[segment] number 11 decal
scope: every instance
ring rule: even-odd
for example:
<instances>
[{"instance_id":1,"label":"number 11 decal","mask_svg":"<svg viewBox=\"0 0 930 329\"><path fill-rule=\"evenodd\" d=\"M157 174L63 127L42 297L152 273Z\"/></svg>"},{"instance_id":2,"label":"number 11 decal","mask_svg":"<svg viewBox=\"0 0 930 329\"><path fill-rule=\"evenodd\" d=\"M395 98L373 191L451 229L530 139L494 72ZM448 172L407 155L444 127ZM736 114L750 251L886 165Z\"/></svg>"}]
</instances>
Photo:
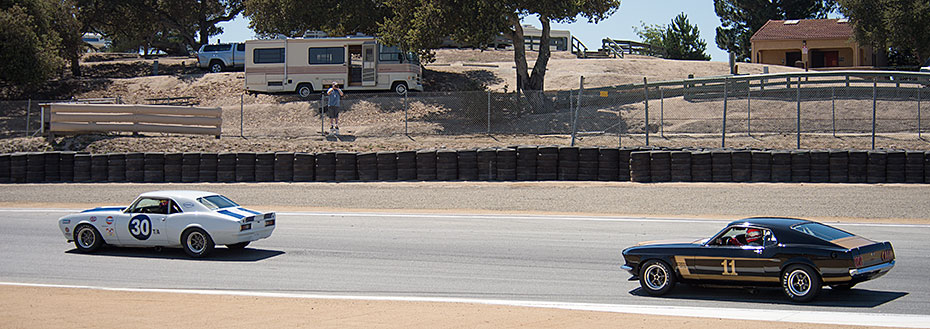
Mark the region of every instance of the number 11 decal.
<instances>
[{"instance_id":1,"label":"number 11 decal","mask_svg":"<svg viewBox=\"0 0 930 329\"><path fill-rule=\"evenodd\" d=\"M732 276L736 276L738 275L735 268L735 260L731 259L729 260L725 259L720 263L723 267L723 271L722 275Z\"/></svg>"}]
</instances>

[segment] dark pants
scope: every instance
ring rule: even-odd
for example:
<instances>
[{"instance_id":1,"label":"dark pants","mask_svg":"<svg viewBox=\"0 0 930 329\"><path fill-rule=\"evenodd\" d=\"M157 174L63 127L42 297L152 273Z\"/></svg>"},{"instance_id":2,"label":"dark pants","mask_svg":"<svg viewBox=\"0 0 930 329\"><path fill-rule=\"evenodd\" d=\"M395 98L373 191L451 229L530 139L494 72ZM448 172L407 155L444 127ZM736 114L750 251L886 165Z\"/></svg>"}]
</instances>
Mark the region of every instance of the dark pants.
<instances>
[{"instance_id":1,"label":"dark pants","mask_svg":"<svg viewBox=\"0 0 930 329\"><path fill-rule=\"evenodd\" d=\"M331 106L327 106L327 108L326 112L328 117L331 118L338 118L340 108L339 106L335 106L329 105Z\"/></svg>"}]
</instances>

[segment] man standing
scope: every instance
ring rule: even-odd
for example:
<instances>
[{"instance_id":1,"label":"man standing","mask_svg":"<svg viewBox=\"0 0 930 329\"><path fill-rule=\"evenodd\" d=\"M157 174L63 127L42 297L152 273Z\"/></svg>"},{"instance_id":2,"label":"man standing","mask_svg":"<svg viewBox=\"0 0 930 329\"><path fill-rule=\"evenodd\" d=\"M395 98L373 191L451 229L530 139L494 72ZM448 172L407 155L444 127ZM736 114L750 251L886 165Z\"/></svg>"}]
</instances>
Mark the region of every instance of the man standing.
<instances>
[{"instance_id":1,"label":"man standing","mask_svg":"<svg viewBox=\"0 0 930 329\"><path fill-rule=\"evenodd\" d=\"M338 82L334 81L331 86L327 91L328 99L328 108L327 113L330 119L331 126L330 129L330 134L335 135L339 135L338 118L340 109L340 105L341 97L345 95L339 87Z\"/></svg>"}]
</instances>

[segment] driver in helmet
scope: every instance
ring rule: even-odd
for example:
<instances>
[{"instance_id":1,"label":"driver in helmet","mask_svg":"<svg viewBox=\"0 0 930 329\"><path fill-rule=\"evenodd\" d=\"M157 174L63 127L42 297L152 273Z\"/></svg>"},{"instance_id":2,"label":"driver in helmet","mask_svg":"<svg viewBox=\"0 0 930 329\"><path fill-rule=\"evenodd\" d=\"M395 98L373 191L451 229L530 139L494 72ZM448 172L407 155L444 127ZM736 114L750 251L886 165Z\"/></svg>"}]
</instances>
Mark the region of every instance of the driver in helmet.
<instances>
[{"instance_id":1,"label":"driver in helmet","mask_svg":"<svg viewBox=\"0 0 930 329\"><path fill-rule=\"evenodd\" d=\"M165 199L162 200L159 200L159 204L157 209L157 213L160 214L168 214L169 200Z\"/></svg>"},{"instance_id":2,"label":"driver in helmet","mask_svg":"<svg viewBox=\"0 0 930 329\"><path fill-rule=\"evenodd\" d=\"M747 244L745 245L752 246L762 246L763 238L763 234L762 230L755 228L748 228L745 236Z\"/></svg>"}]
</instances>

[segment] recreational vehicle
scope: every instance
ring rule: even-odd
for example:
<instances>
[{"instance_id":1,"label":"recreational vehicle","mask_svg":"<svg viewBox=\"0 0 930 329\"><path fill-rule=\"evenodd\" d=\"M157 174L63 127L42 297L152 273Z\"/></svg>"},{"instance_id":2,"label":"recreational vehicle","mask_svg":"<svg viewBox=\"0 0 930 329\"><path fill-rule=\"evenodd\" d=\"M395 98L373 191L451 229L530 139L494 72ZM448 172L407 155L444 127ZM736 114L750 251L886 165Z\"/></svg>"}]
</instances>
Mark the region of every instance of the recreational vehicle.
<instances>
[{"instance_id":1,"label":"recreational vehicle","mask_svg":"<svg viewBox=\"0 0 930 329\"><path fill-rule=\"evenodd\" d=\"M348 91L392 90L400 95L410 90L423 91L421 80L422 68L415 55L380 43L373 36L353 36L351 37L307 38L293 38L266 40L246 40L245 82L246 90L252 92L295 92L303 98L310 98L315 91L325 90L335 81Z\"/></svg>"}]
</instances>

